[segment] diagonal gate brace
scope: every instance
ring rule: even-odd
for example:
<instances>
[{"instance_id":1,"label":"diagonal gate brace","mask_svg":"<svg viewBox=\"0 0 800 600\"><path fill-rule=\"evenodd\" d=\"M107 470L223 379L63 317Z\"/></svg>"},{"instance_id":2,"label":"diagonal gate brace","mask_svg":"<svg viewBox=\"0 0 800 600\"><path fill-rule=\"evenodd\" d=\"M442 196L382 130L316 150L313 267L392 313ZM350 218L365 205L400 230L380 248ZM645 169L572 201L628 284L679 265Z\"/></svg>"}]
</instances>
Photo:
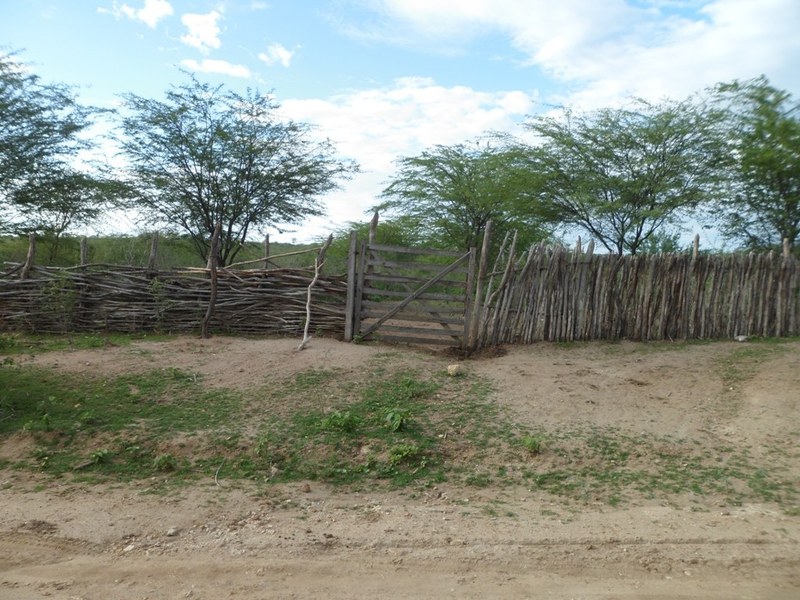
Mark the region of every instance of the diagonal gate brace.
<instances>
[{"instance_id":1,"label":"diagonal gate brace","mask_svg":"<svg viewBox=\"0 0 800 600\"><path fill-rule=\"evenodd\" d=\"M365 337L375 332L383 323L391 318L420 296L431 287L441 280L447 275L453 271L470 256L466 254L438 273L435 277L428 281L410 295L391 309L379 319L368 327L361 335Z\"/></svg>"}]
</instances>

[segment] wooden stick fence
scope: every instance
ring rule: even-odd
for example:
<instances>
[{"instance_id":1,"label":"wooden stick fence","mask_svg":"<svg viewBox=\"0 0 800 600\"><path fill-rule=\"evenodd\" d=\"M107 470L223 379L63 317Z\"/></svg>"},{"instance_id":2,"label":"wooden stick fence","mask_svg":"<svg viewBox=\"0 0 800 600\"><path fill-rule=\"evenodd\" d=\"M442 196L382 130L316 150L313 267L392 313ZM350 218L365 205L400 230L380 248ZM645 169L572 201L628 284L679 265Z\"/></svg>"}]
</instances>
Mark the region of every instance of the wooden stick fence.
<instances>
[{"instance_id":1,"label":"wooden stick fence","mask_svg":"<svg viewBox=\"0 0 800 600\"><path fill-rule=\"evenodd\" d=\"M469 350L496 344L527 344L539 341L612 340L718 339L739 336L800 336L800 261L785 247L782 255L700 255L663 255L633 256L595 255L591 243L584 253L579 242L573 252L561 247L535 246L520 255L515 254L516 235L507 237L490 272L486 243L482 255L470 330ZM0 330L48 332L147 331L181 332L218 331L242 334L288 334L308 337L308 331L344 335L361 302L351 287L349 299L347 276L325 276L314 269L281 268L238 270L211 265L212 269L194 268L159 271L154 267L159 238L155 237L147 268L95 264L66 268L36 267L34 242L24 264L7 264L0 274ZM273 264L265 251L265 258L254 262Z\"/></svg>"},{"instance_id":2,"label":"wooden stick fence","mask_svg":"<svg viewBox=\"0 0 800 600\"><path fill-rule=\"evenodd\" d=\"M53 333L110 331L125 332L155 331L193 333L200 330L210 304L211 282L207 269L186 269L157 273L141 268L96 265L90 268L65 269L33 267L27 279L0 279L0 329ZM308 287L315 273L302 269L283 269L240 271L217 269L217 295L207 326L212 331L245 334L302 334L306 323ZM346 283L343 277L320 277L314 285L310 329L338 335L344 331Z\"/></svg>"},{"instance_id":3,"label":"wooden stick fence","mask_svg":"<svg viewBox=\"0 0 800 600\"><path fill-rule=\"evenodd\" d=\"M527 344L539 341L610 340L622 339L643 340L730 338L737 336L800 336L800 262L786 252L782 255L659 255L637 256L594 255L592 246L583 254L579 244L573 253L562 247L550 248L536 246L514 261L512 251L503 246L492 276L503 278L498 285L489 284L478 320L474 348L507 343Z\"/></svg>"},{"instance_id":4,"label":"wooden stick fence","mask_svg":"<svg viewBox=\"0 0 800 600\"><path fill-rule=\"evenodd\" d=\"M0 276L0 329L53 333L112 331L126 332L157 331L186 333L201 330L205 337L212 331L246 334L301 334L308 329L338 335L344 333L346 280L343 276L322 276L317 269L280 268L245 270L218 267L213 254L208 267L158 271L155 266L159 238L154 235L147 268L100 264L63 268L34 266L36 240L32 238L27 259L23 264L7 264Z\"/></svg>"}]
</instances>

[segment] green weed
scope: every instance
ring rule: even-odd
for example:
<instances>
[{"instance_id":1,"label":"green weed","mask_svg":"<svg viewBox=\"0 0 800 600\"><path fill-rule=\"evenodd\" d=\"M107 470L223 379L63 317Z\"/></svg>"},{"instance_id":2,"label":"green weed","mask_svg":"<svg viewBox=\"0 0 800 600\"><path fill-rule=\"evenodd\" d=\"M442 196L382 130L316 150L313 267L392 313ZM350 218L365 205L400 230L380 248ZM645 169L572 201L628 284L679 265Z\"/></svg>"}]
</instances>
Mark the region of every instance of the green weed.
<instances>
[{"instance_id":1,"label":"green weed","mask_svg":"<svg viewBox=\"0 0 800 600\"><path fill-rule=\"evenodd\" d=\"M394 409L386 415L384 420L387 428L392 432L398 432L407 428L410 423L409 412L401 409Z\"/></svg>"},{"instance_id":2,"label":"green weed","mask_svg":"<svg viewBox=\"0 0 800 600\"><path fill-rule=\"evenodd\" d=\"M530 454L534 456L541 454L544 447L544 437L538 433L533 435L524 435L520 440L522 447Z\"/></svg>"},{"instance_id":3,"label":"green weed","mask_svg":"<svg viewBox=\"0 0 800 600\"><path fill-rule=\"evenodd\" d=\"M320 419L319 428L322 431L337 431L354 434L362 422L361 418L348 411L334 411L334 412Z\"/></svg>"},{"instance_id":4,"label":"green weed","mask_svg":"<svg viewBox=\"0 0 800 600\"><path fill-rule=\"evenodd\" d=\"M156 471L163 472L170 472L177 471L179 466L178 459L171 454L167 453L165 454L161 454L156 457L153 462L153 466Z\"/></svg>"},{"instance_id":5,"label":"green weed","mask_svg":"<svg viewBox=\"0 0 800 600\"><path fill-rule=\"evenodd\" d=\"M401 464L408 464L414 466L424 466L424 450L415 444L403 443L405 444L397 444L389 448L388 454L389 458L389 462L393 467Z\"/></svg>"},{"instance_id":6,"label":"green weed","mask_svg":"<svg viewBox=\"0 0 800 600\"><path fill-rule=\"evenodd\" d=\"M104 465L110 463L113 456L111 452L108 448L103 448L96 450L90 454L90 462L95 465Z\"/></svg>"}]
</instances>

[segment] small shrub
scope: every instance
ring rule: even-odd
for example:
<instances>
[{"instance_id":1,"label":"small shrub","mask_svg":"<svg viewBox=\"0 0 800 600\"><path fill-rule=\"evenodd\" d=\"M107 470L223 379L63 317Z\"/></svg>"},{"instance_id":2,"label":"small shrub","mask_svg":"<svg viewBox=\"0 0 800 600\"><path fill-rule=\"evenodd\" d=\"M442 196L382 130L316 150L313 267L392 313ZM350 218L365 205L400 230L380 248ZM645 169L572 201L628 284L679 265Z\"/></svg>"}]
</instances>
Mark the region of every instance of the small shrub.
<instances>
[{"instance_id":1,"label":"small shrub","mask_svg":"<svg viewBox=\"0 0 800 600\"><path fill-rule=\"evenodd\" d=\"M271 446L269 438L265 437L260 437L256 443L254 452L256 457L263 460L268 460L271 455Z\"/></svg>"},{"instance_id":2,"label":"small shrub","mask_svg":"<svg viewBox=\"0 0 800 600\"><path fill-rule=\"evenodd\" d=\"M348 411L335 411L320 420L319 427L321 431L339 431L349 433L354 433L358 428L362 419Z\"/></svg>"},{"instance_id":3,"label":"small shrub","mask_svg":"<svg viewBox=\"0 0 800 600\"><path fill-rule=\"evenodd\" d=\"M388 452L390 464L394 466L405 464L416 463L424 458L423 452L421 448L415 444L398 444L391 447Z\"/></svg>"},{"instance_id":4,"label":"small shrub","mask_svg":"<svg viewBox=\"0 0 800 600\"><path fill-rule=\"evenodd\" d=\"M19 335L11 333L2 333L0 336L0 352L6 352L15 350L20 346L19 339Z\"/></svg>"},{"instance_id":5,"label":"small shrub","mask_svg":"<svg viewBox=\"0 0 800 600\"><path fill-rule=\"evenodd\" d=\"M110 450L106 448L102 448L95 451L90 454L90 463L94 465L100 465L107 464L111 461L112 454Z\"/></svg>"},{"instance_id":6,"label":"small shrub","mask_svg":"<svg viewBox=\"0 0 800 600\"><path fill-rule=\"evenodd\" d=\"M78 422L84 425L98 425L101 421L94 411L88 410L89 411L84 411L78 415Z\"/></svg>"},{"instance_id":7,"label":"small shrub","mask_svg":"<svg viewBox=\"0 0 800 600\"><path fill-rule=\"evenodd\" d=\"M171 454L167 453L158 455L154 460L153 466L155 470L162 472L170 472L178 470L178 460Z\"/></svg>"},{"instance_id":8,"label":"small shrub","mask_svg":"<svg viewBox=\"0 0 800 600\"><path fill-rule=\"evenodd\" d=\"M521 442L522 446L532 455L538 455L542 452L544 444L543 436L539 435L526 435L522 437Z\"/></svg>"},{"instance_id":9,"label":"small shrub","mask_svg":"<svg viewBox=\"0 0 800 600\"><path fill-rule=\"evenodd\" d=\"M475 487L483 488L487 487L491 484L492 480L488 474L484 473L473 473L466 477L465 482L468 485Z\"/></svg>"},{"instance_id":10,"label":"small shrub","mask_svg":"<svg viewBox=\"0 0 800 600\"><path fill-rule=\"evenodd\" d=\"M408 412L398 409L394 409L385 416L384 423L388 430L392 432L398 432L406 429L409 422L409 417Z\"/></svg>"}]
</instances>

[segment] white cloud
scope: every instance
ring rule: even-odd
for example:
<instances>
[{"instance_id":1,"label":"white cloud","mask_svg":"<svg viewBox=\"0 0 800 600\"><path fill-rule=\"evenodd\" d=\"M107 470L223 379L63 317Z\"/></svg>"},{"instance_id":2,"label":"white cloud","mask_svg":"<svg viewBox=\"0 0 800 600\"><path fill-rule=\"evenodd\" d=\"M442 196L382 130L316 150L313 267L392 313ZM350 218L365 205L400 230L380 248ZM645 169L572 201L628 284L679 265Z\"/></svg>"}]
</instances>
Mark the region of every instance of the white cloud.
<instances>
[{"instance_id":1,"label":"white cloud","mask_svg":"<svg viewBox=\"0 0 800 600\"><path fill-rule=\"evenodd\" d=\"M181 65L192 71L207 73L220 74L240 78L251 78L251 71L246 67L242 65L236 65L224 60L206 59L198 61L191 59L186 59L181 61Z\"/></svg>"},{"instance_id":2,"label":"white cloud","mask_svg":"<svg viewBox=\"0 0 800 600\"><path fill-rule=\"evenodd\" d=\"M378 196L395 170L394 161L401 156L413 156L436 144L454 144L476 138L491 130L516 131L521 119L532 110L535 99L520 91L481 92L462 86L444 87L427 78L402 78L385 88L357 91L328 99L286 100L280 109L287 118L317 124L321 133L335 142L338 154L355 159L364 171L326 199L330 221L317 221L304 228L304 236L322 235L343 222L365 220L365 211L376 204Z\"/></svg>"},{"instance_id":3,"label":"white cloud","mask_svg":"<svg viewBox=\"0 0 800 600\"><path fill-rule=\"evenodd\" d=\"M170 3L166 0L145 0L143 8L137 9L125 4L117 8L116 3L113 11L107 11L104 9L97 9L101 12L110 12L117 16L123 15L133 20L137 20L143 22L151 28L155 28L159 21L173 14L173 9Z\"/></svg>"},{"instance_id":4,"label":"white cloud","mask_svg":"<svg viewBox=\"0 0 800 600\"><path fill-rule=\"evenodd\" d=\"M779 86L800 91L800 70L796 69L800 56L800 2L793 0L698 0L690 2L667 2L660 0L586 2L582 0L503 0L376 0L367 4L381 16L380 27L361 34L407 43L465 46L486 30L507 34L512 45L525 56L528 66L535 67L571 89L567 95L552 99L591 108L620 102L625 96L637 95L655 99L668 96L678 99L719 81L750 78L764 73Z\"/></svg>"},{"instance_id":5,"label":"white cloud","mask_svg":"<svg viewBox=\"0 0 800 600\"><path fill-rule=\"evenodd\" d=\"M266 52L258 54L258 58L263 61L268 65L272 65L278 63L285 67L289 67L294 54L295 53L289 50L279 43L274 43L268 47Z\"/></svg>"},{"instance_id":6,"label":"white cloud","mask_svg":"<svg viewBox=\"0 0 800 600\"><path fill-rule=\"evenodd\" d=\"M665 96L681 98L721 81L751 78L765 73L778 87L788 87L800 91L800 72L796 68L800 55L800 38L795 31L800 19L800 2L772 0L756 3L745 0L717 0L704 5L701 18L673 18L645 26L636 35L613 46L596 48L596 60L584 59L576 78L586 84L569 99L580 105L600 105L617 101L622 95L639 95L653 99Z\"/></svg>"},{"instance_id":7,"label":"white cloud","mask_svg":"<svg viewBox=\"0 0 800 600\"><path fill-rule=\"evenodd\" d=\"M185 13L181 18L181 22L188 28L188 33L179 39L185 44L196 48L205 54L212 48L216 49L221 47L221 42L219 37L220 29L217 22L221 17L221 13L216 10L206 14Z\"/></svg>"}]
</instances>

